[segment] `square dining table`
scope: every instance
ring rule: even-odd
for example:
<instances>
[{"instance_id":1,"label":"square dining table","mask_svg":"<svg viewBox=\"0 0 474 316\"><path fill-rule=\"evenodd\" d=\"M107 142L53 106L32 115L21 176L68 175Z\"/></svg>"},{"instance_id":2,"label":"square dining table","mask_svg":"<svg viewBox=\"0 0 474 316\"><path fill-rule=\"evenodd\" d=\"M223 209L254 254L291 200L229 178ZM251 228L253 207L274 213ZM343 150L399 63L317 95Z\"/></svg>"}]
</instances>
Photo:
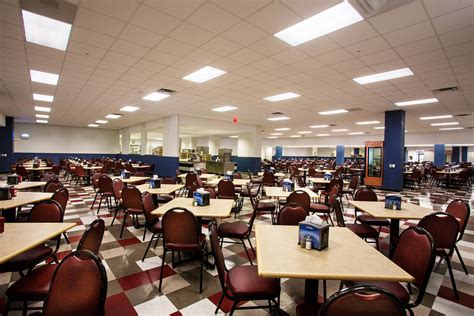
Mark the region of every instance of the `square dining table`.
<instances>
[{"instance_id":1,"label":"square dining table","mask_svg":"<svg viewBox=\"0 0 474 316\"><path fill-rule=\"evenodd\" d=\"M264 277L305 279L305 302L297 307L297 312L311 308L316 308L317 304L319 280L354 280L375 281L412 282L414 278L370 245L364 241L348 229L343 227L329 227L329 246L321 251L302 249L298 243L298 236L299 230L298 226L268 225L261 224L255 226L256 235L258 270L258 275Z\"/></svg>"},{"instance_id":2,"label":"square dining table","mask_svg":"<svg viewBox=\"0 0 474 316\"><path fill-rule=\"evenodd\" d=\"M389 256L392 257L398 240L399 234L400 220L419 220L434 211L430 208L424 207L410 203L402 202L400 210L385 209L385 202L363 201L358 201L348 200L349 204L377 218L390 220L390 239Z\"/></svg>"},{"instance_id":3,"label":"square dining table","mask_svg":"<svg viewBox=\"0 0 474 316\"><path fill-rule=\"evenodd\" d=\"M26 190L43 186L46 184L46 181L24 181L17 184L11 186L15 187L18 190ZM8 185L7 183L3 181L4 182L0 182L0 185Z\"/></svg>"},{"instance_id":4,"label":"square dining table","mask_svg":"<svg viewBox=\"0 0 474 316\"><path fill-rule=\"evenodd\" d=\"M144 184L136 186L140 191L140 192L144 192L146 191L152 194L160 195L165 194L171 194L183 188L185 186L182 184L161 184L161 188L151 188L150 189L149 184Z\"/></svg>"},{"instance_id":5,"label":"square dining table","mask_svg":"<svg viewBox=\"0 0 474 316\"><path fill-rule=\"evenodd\" d=\"M18 191L16 196L9 200L0 200L0 211L2 211L4 217L9 221L13 221L16 217L15 213L15 209L20 206L28 204L33 204L42 201L50 199L54 193L38 192L26 192Z\"/></svg>"},{"instance_id":6,"label":"square dining table","mask_svg":"<svg viewBox=\"0 0 474 316\"><path fill-rule=\"evenodd\" d=\"M128 179L124 179L120 177L116 177L113 179L117 178L121 180L125 183L128 184L133 184L138 182L147 181L151 178L150 177L138 176L132 176Z\"/></svg>"},{"instance_id":7,"label":"square dining table","mask_svg":"<svg viewBox=\"0 0 474 316\"><path fill-rule=\"evenodd\" d=\"M235 200L229 199L211 199L209 205L205 206L193 206L193 198L183 198L179 197L181 198L176 198L152 211L152 214L162 216L169 210L173 208L178 207L184 208L192 212L196 217L200 218L204 217L215 218L225 218L230 217L231 211Z\"/></svg>"},{"instance_id":8,"label":"square dining table","mask_svg":"<svg viewBox=\"0 0 474 316\"><path fill-rule=\"evenodd\" d=\"M265 196L269 197L280 198L285 198L289 196L292 192L288 191L283 191L283 187L271 187L265 186L264 188ZM300 190L304 191L309 194L310 198L313 199L318 198L318 194L311 190L307 188L295 188L295 191Z\"/></svg>"},{"instance_id":9,"label":"square dining table","mask_svg":"<svg viewBox=\"0 0 474 316\"><path fill-rule=\"evenodd\" d=\"M280 172L276 172L275 174L274 172L274 176L278 178L284 177L286 176L285 174ZM258 172L258 176L263 176L264 174L264 172Z\"/></svg>"},{"instance_id":10,"label":"square dining table","mask_svg":"<svg viewBox=\"0 0 474 316\"><path fill-rule=\"evenodd\" d=\"M235 187L236 186L244 186L252 180L248 179L235 179L235 177L232 181ZM211 178L211 179L207 181L207 185L213 186L217 186L218 184L223 178Z\"/></svg>"}]
</instances>

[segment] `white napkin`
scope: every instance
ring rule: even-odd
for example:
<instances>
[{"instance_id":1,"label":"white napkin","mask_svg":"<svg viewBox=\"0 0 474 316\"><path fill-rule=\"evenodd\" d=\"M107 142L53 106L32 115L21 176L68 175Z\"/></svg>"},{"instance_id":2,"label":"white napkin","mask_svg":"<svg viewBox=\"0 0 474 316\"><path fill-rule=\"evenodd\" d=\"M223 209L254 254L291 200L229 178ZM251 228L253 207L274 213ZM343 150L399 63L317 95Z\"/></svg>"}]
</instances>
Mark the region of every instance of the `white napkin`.
<instances>
[{"instance_id":1,"label":"white napkin","mask_svg":"<svg viewBox=\"0 0 474 316\"><path fill-rule=\"evenodd\" d=\"M313 215L306 216L305 221L310 222L316 224L323 224L323 222L321 218L317 215L313 214Z\"/></svg>"}]
</instances>

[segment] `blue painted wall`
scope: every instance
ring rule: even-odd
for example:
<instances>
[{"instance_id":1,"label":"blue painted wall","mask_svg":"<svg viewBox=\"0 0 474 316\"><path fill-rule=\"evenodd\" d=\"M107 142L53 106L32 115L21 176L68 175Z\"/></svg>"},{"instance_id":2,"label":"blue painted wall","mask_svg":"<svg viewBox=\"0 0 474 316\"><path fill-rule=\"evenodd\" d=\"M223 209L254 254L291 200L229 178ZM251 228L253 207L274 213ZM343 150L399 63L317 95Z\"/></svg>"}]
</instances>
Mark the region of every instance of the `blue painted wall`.
<instances>
[{"instance_id":1,"label":"blue painted wall","mask_svg":"<svg viewBox=\"0 0 474 316\"><path fill-rule=\"evenodd\" d=\"M463 146L462 148L461 146L461 161L466 162L468 161L468 148L467 146Z\"/></svg>"},{"instance_id":2,"label":"blue painted wall","mask_svg":"<svg viewBox=\"0 0 474 316\"><path fill-rule=\"evenodd\" d=\"M343 165L344 163L344 154L345 150L343 145L337 145L336 150L336 165Z\"/></svg>"},{"instance_id":3,"label":"blue painted wall","mask_svg":"<svg viewBox=\"0 0 474 316\"><path fill-rule=\"evenodd\" d=\"M282 146L276 146L275 149L275 154L274 159L281 159L283 156L283 150Z\"/></svg>"},{"instance_id":4,"label":"blue painted wall","mask_svg":"<svg viewBox=\"0 0 474 316\"><path fill-rule=\"evenodd\" d=\"M452 155L451 162L459 162L460 160L460 147L454 146L456 147L452 147Z\"/></svg>"},{"instance_id":5,"label":"blue painted wall","mask_svg":"<svg viewBox=\"0 0 474 316\"><path fill-rule=\"evenodd\" d=\"M403 187L403 163L405 160L405 112L402 110L397 110L395 111L385 111L385 118L384 143L383 179L382 188L388 190L401 191ZM392 164L396 166L393 169L388 167Z\"/></svg>"},{"instance_id":6,"label":"blue painted wall","mask_svg":"<svg viewBox=\"0 0 474 316\"><path fill-rule=\"evenodd\" d=\"M445 144L435 144L434 147L434 164L437 166L444 166L445 164Z\"/></svg>"},{"instance_id":7,"label":"blue painted wall","mask_svg":"<svg viewBox=\"0 0 474 316\"><path fill-rule=\"evenodd\" d=\"M360 153L360 148L354 148L354 155L359 155Z\"/></svg>"},{"instance_id":8,"label":"blue painted wall","mask_svg":"<svg viewBox=\"0 0 474 316\"><path fill-rule=\"evenodd\" d=\"M6 117L6 122L5 127L0 127L0 172L10 172L10 165L15 161L13 153L14 151L13 143L14 135L13 127L14 123L14 117Z\"/></svg>"},{"instance_id":9,"label":"blue painted wall","mask_svg":"<svg viewBox=\"0 0 474 316\"><path fill-rule=\"evenodd\" d=\"M260 171L261 159L260 157L243 157L233 156L231 160L237 163L237 170L240 172L247 172L249 169L252 173L256 173Z\"/></svg>"}]
</instances>

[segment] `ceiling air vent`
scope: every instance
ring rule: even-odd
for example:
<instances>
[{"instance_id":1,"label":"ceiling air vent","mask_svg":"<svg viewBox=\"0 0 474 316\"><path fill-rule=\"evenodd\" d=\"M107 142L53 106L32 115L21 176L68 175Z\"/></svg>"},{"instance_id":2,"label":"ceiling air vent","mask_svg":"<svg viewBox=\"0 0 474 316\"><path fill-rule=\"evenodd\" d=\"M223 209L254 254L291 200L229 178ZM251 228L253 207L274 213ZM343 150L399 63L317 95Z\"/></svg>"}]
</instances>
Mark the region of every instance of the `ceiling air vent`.
<instances>
[{"instance_id":1,"label":"ceiling air vent","mask_svg":"<svg viewBox=\"0 0 474 316\"><path fill-rule=\"evenodd\" d=\"M454 87L447 87L433 90L434 93L437 94L447 92L454 92L458 90L458 87L456 86L452 86Z\"/></svg>"},{"instance_id":2,"label":"ceiling air vent","mask_svg":"<svg viewBox=\"0 0 474 316\"><path fill-rule=\"evenodd\" d=\"M158 92L167 94L171 94L169 95L176 93L176 91L168 89L162 88L157 91Z\"/></svg>"},{"instance_id":3,"label":"ceiling air vent","mask_svg":"<svg viewBox=\"0 0 474 316\"><path fill-rule=\"evenodd\" d=\"M275 112L271 113L271 115L281 115L284 113L280 112Z\"/></svg>"},{"instance_id":4,"label":"ceiling air vent","mask_svg":"<svg viewBox=\"0 0 474 316\"><path fill-rule=\"evenodd\" d=\"M360 111L363 109L359 108L351 108L349 109L345 109L349 112L353 112Z\"/></svg>"},{"instance_id":5,"label":"ceiling air vent","mask_svg":"<svg viewBox=\"0 0 474 316\"><path fill-rule=\"evenodd\" d=\"M349 0L349 3L365 18L369 18L399 7L412 2L415 0Z\"/></svg>"},{"instance_id":6,"label":"ceiling air vent","mask_svg":"<svg viewBox=\"0 0 474 316\"><path fill-rule=\"evenodd\" d=\"M466 114L462 114L454 115L454 117L464 117L471 116L471 114L465 113Z\"/></svg>"}]
</instances>

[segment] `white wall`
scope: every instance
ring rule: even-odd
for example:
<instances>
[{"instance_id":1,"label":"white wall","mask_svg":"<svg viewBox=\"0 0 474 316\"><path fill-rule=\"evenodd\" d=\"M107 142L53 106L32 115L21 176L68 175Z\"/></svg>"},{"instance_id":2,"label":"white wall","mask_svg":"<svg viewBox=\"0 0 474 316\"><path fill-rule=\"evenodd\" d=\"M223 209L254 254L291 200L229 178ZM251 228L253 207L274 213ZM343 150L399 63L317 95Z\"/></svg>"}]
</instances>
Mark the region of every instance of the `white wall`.
<instances>
[{"instance_id":1,"label":"white wall","mask_svg":"<svg viewBox=\"0 0 474 316\"><path fill-rule=\"evenodd\" d=\"M86 128L58 126L51 125L19 123L15 121L14 128L14 136L15 134L14 148L14 152L42 153L94 153L115 154L119 153L119 131L108 129ZM20 136L23 132L30 135L30 139L21 141Z\"/></svg>"},{"instance_id":2,"label":"white wall","mask_svg":"<svg viewBox=\"0 0 474 316\"><path fill-rule=\"evenodd\" d=\"M232 155L235 156L238 154L238 139L234 138L222 137L220 140L220 148L228 148L232 149Z\"/></svg>"},{"instance_id":3,"label":"white wall","mask_svg":"<svg viewBox=\"0 0 474 316\"><path fill-rule=\"evenodd\" d=\"M311 147L283 147L282 155L285 156L298 156L303 157L312 156L313 154L313 148Z\"/></svg>"}]
</instances>

